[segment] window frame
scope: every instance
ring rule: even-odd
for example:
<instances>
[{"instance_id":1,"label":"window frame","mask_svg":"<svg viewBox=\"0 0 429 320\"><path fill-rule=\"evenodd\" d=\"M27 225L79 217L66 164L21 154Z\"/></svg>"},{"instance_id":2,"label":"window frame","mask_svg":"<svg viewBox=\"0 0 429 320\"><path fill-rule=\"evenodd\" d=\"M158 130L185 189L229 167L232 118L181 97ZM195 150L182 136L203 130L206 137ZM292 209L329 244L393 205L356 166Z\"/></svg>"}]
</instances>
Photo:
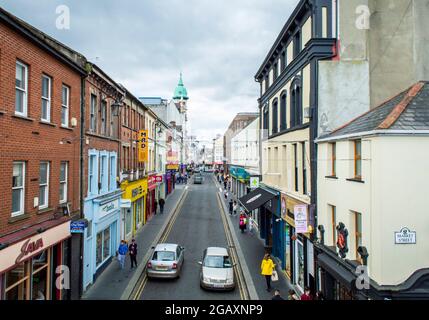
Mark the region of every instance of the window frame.
<instances>
[{"instance_id":1,"label":"window frame","mask_svg":"<svg viewBox=\"0 0 429 320\"><path fill-rule=\"evenodd\" d=\"M49 206L49 187L50 169L50 165L49 161L42 161L40 162L39 171L39 207L38 205L39 210L48 208ZM42 184L41 181L40 170L42 165L45 165L43 164L47 165L46 174L46 183ZM45 188L45 196L44 203L42 206L41 203L40 192L41 188Z\"/></svg>"},{"instance_id":2,"label":"window frame","mask_svg":"<svg viewBox=\"0 0 429 320\"><path fill-rule=\"evenodd\" d=\"M331 175L332 177L336 177L337 176L336 167L336 163L337 159L336 154L336 142L332 142L331 145Z\"/></svg>"},{"instance_id":3,"label":"window frame","mask_svg":"<svg viewBox=\"0 0 429 320\"><path fill-rule=\"evenodd\" d=\"M100 134L105 135L107 135L107 102L105 99L101 99L100 102L100 121L101 127Z\"/></svg>"},{"instance_id":4,"label":"window frame","mask_svg":"<svg viewBox=\"0 0 429 320\"><path fill-rule=\"evenodd\" d=\"M41 89L42 89L41 96L41 100L42 104L41 109L41 115L40 117L41 121L47 122L50 123L51 121L51 111L52 91L52 78L46 74L42 74L42 78ZM48 81L48 97L43 96L43 79L47 79ZM47 108L46 115L47 113L47 118L43 118L43 102L46 101L47 103Z\"/></svg>"},{"instance_id":5,"label":"window frame","mask_svg":"<svg viewBox=\"0 0 429 320\"><path fill-rule=\"evenodd\" d=\"M68 128L69 126L69 120L70 96L70 87L64 84L62 84L61 95L61 126L64 127ZM63 90L66 89L67 96L66 97L66 104L64 104L63 95ZM63 122L63 112L65 109L65 122Z\"/></svg>"},{"instance_id":6,"label":"window frame","mask_svg":"<svg viewBox=\"0 0 429 320\"><path fill-rule=\"evenodd\" d=\"M359 140L355 140L353 141L354 145L354 179L358 180L362 180L362 142L359 138ZM358 155L357 151L357 148L358 144L360 147L360 152ZM360 175L356 174L358 173L358 168L359 166Z\"/></svg>"},{"instance_id":7,"label":"window frame","mask_svg":"<svg viewBox=\"0 0 429 320\"><path fill-rule=\"evenodd\" d=\"M278 99L275 99L272 104L272 121L271 126L272 124L272 130L271 134L276 134L279 132L278 127Z\"/></svg>"},{"instance_id":8,"label":"window frame","mask_svg":"<svg viewBox=\"0 0 429 320\"><path fill-rule=\"evenodd\" d=\"M60 175L59 180L60 186L63 185L64 185L64 197L65 198L61 199L61 192L60 195L59 202L60 204L67 203L68 199L68 161L61 161L60 166ZM61 179L61 169L62 165L65 165L65 179L63 182Z\"/></svg>"},{"instance_id":9,"label":"window frame","mask_svg":"<svg viewBox=\"0 0 429 320\"><path fill-rule=\"evenodd\" d=\"M280 131L288 130L287 129L287 117L287 92L285 91L283 91L280 96Z\"/></svg>"},{"instance_id":10,"label":"window frame","mask_svg":"<svg viewBox=\"0 0 429 320\"><path fill-rule=\"evenodd\" d=\"M90 98L90 122L89 131L95 133L97 129L97 100L98 98L96 94L91 93ZM94 104L93 102L94 100Z\"/></svg>"},{"instance_id":11,"label":"window frame","mask_svg":"<svg viewBox=\"0 0 429 320\"><path fill-rule=\"evenodd\" d=\"M12 172L12 179L13 177L13 167L17 164L23 165L22 166L22 186L18 187L13 187L13 180L12 183L12 191L14 190L21 189L20 208L21 210L15 212L11 211L11 217L15 217L23 215L25 211L25 188L26 168L26 162L24 161L13 161ZM13 208L13 203L12 206Z\"/></svg>"},{"instance_id":12,"label":"window frame","mask_svg":"<svg viewBox=\"0 0 429 320\"><path fill-rule=\"evenodd\" d=\"M362 245L362 214L358 212L354 211L352 211L352 212L354 216L354 234L355 246L356 256L356 260L362 262L362 260L358 252L358 248ZM360 224L359 225L358 220L360 220ZM357 227L361 226L360 227L360 228Z\"/></svg>"},{"instance_id":13,"label":"window frame","mask_svg":"<svg viewBox=\"0 0 429 320\"><path fill-rule=\"evenodd\" d=\"M18 60L16 60L15 71L15 110L14 110L16 115L27 117L28 115L28 79L29 71L28 73L29 66L26 64ZM16 70L18 65L24 68L25 79L24 84L25 88L23 89L19 87L16 86ZM22 111L23 112L17 111L17 104L16 106L17 101L16 97L16 93L17 89L23 93L23 100Z\"/></svg>"}]
</instances>

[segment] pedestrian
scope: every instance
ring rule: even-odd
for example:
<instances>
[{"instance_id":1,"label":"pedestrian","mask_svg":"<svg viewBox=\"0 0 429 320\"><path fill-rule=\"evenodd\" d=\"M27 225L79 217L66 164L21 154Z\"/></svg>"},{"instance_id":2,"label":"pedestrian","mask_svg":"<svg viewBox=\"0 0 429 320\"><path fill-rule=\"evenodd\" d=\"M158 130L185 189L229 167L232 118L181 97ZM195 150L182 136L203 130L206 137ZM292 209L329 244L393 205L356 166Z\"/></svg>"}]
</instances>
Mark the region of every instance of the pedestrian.
<instances>
[{"instance_id":1,"label":"pedestrian","mask_svg":"<svg viewBox=\"0 0 429 320\"><path fill-rule=\"evenodd\" d=\"M253 231L254 227L253 223L254 223L253 219L250 217L248 218L249 234L252 235L253 235Z\"/></svg>"},{"instance_id":2,"label":"pedestrian","mask_svg":"<svg viewBox=\"0 0 429 320\"><path fill-rule=\"evenodd\" d=\"M224 180L224 189L227 189L227 182L228 181Z\"/></svg>"},{"instance_id":3,"label":"pedestrian","mask_svg":"<svg viewBox=\"0 0 429 320\"><path fill-rule=\"evenodd\" d=\"M244 214L240 214L239 223L239 227L241 231L241 233L244 233L244 231L246 227L246 222L245 218L246 219Z\"/></svg>"},{"instance_id":4,"label":"pedestrian","mask_svg":"<svg viewBox=\"0 0 429 320\"><path fill-rule=\"evenodd\" d=\"M288 300L300 300L298 296L297 295L294 290L290 289L288 292Z\"/></svg>"},{"instance_id":5,"label":"pedestrian","mask_svg":"<svg viewBox=\"0 0 429 320\"><path fill-rule=\"evenodd\" d=\"M122 270L123 268L124 270L125 260L126 255L128 252L128 247L125 241L126 240L121 240L121 243L118 249L118 260L120 264Z\"/></svg>"},{"instance_id":6,"label":"pedestrian","mask_svg":"<svg viewBox=\"0 0 429 320\"><path fill-rule=\"evenodd\" d=\"M226 189L224 192L224 197L226 201L228 198L228 193Z\"/></svg>"},{"instance_id":7,"label":"pedestrian","mask_svg":"<svg viewBox=\"0 0 429 320\"><path fill-rule=\"evenodd\" d=\"M128 250L129 248L129 252L131 263L131 268L133 268L134 264L137 268L137 242L136 244L135 239L132 239L131 244L130 243Z\"/></svg>"},{"instance_id":8,"label":"pedestrian","mask_svg":"<svg viewBox=\"0 0 429 320\"><path fill-rule=\"evenodd\" d=\"M163 214L164 210L165 201L162 197L160 200L159 198L160 213Z\"/></svg>"},{"instance_id":9,"label":"pedestrian","mask_svg":"<svg viewBox=\"0 0 429 320\"><path fill-rule=\"evenodd\" d=\"M317 291L315 295L315 300L325 300L323 293L321 291Z\"/></svg>"},{"instance_id":10,"label":"pedestrian","mask_svg":"<svg viewBox=\"0 0 429 320\"><path fill-rule=\"evenodd\" d=\"M158 204L158 202L155 198L154 204L154 208L155 216L157 214Z\"/></svg>"},{"instance_id":11,"label":"pedestrian","mask_svg":"<svg viewBox=\"0 0 429 320\"><path fill-rule=\"evenodd\" d=\"M266 253L261 263L261 274L265 277L267 286L267 289L266 289L269 293L271 290L271 279L273 272L275 268L275 263L274 265L272 258L271 260L270 254Z\"/></svg>"},{"instance_id":12,"label":"pedestrian","mask_svg":"<svg viewBox=\"0 0 429 320\"><path fill-rule=\"evenodd\" d=\"M236 215L237 214L238 206L236 201L234 201L233 208L233 215Z\"/></svg>"},{"instance_id":13,"label":"pedestrian","mask_svg":"<svg viewBox=\"0 0 429 320\"><path fill-rule=\"evenodd\" d=\"M233 201L231 198L229 201L229 212L231 216L233 213Z\"/></svg>"},{"instance_id":14,"label":"pedestrian","mask_svg":"<svg viewBox=\"0 0 429 320\"><path fill-rule=\"evenodd\" d=\"M281 297L280 292L277 288L274 293L274 295L271 300L285 300Z\"/></svg>"},{"instance_id":15,"label":"pedestrian","mask_svg":"<svg viewBox=\"0 0 429 320\"><path fill-rule=\"evenodd\" d=\"M301 296L301 300L313 300L313 297L312 299L310 288L306 286L304 289L304 293Z\"/></svg>"}]
</instances>

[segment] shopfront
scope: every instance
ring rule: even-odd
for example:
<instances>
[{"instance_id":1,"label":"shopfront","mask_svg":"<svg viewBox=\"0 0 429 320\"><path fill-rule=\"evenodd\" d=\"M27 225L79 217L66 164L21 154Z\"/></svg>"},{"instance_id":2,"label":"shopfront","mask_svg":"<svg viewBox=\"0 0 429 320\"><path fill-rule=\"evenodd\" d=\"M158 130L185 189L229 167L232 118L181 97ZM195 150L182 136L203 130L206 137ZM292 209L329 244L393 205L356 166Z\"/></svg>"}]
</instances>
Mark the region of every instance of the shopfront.
<instances>
[{"instance_id":1,"label":"shopfront","mask_svg":"<svg viewBox=\"0 0 429 320\"><path fill-rule=\"evenodd\" d=\"M164 175L165 177L165 199L172 191L172 176L170 172L168 172Z\"/></svg>"},{"instance_id":2,"label":"shopfront","mask_svg":"<svg viewBox=\"0 0 429 320\"><path fill-rule=\"evenodd\" d=\"M311 221L310 206L305 203L284 194L281 194L281 215L283 222L283 235L284 241L282 265L286 274L301 294L307 285L314 291L314 280L315 278L313 245L310 239L312 230L311 225ZM300 213L298 218L297 212Z\"/></svg>"},{"instance_id":3,"label":"shopfront","mask_svg":"<svg viewBox=\"0 0 429 320\"><path fill-rule=\"evenodd\" d=\"M57 286L56 280L59 275L55 274L58 266L62 272L67 272L70 268L70 221L68 217L64 217L59 219L51 220L4 237L0 239L0 243L9 245L0 251L0 300L63 300L68 299L69 291L68 282L62 282L62 286ZM41 233L40 230L46 230Z\"/></svg>"},{"instance_id":4,"label":"shopfront","mask_svg":"<svg viewBox=\"0 0 429 320\"><path fill-rule=\"evenodd\" d=\"M146 205L145 218L145 223L146 223L155 215L155 211L156 191L157 184L156 181L156 175L152 175L148 177L148 188Z\"/></svg>"},{"instance_id":5,"label":"shopfront","mask_svg":"<svg viewBox=\"0 0 429 320\"><path fill-rule=\"evenodd\" d=\"M122 199L130 203L124 208L122 208L122 215L121 234L125 235L124 239L129 240L134 236L136 231L145 223L145 200L147 193L148 185L148 181L146 177L137 181L130 182L126 181L121 184L121 188L123 192Z\"/></svg>"},{"instance_id":6,"label":"shopfront","mask_svg":"<svg viewBox=\"0 0 429 320\"><path fill-rule=\"evenodd\" d=\"M230 171L230 175L232 179L232 190L233 194L240 198L247 194L247 191L250 186L249 185L250 174L243 168L241 167L231 166Z\"/></svg>"},{"instance_id":7,"label":"shopfront","mask_svg":"<svg viewBox=\"0 0 429 320\"><path fill-rule=\"evenodd\" d=\"M84 267L83 284L85 290L89 284L95 282L96 278L100 275L110 262L115 254L120 241L121 231L120 232L121 222L121 197L122 191L119 190L103 196L85 200L85 217L88 221L88 226L85 231L84 254Z\"/></svg>"}]
</instances>

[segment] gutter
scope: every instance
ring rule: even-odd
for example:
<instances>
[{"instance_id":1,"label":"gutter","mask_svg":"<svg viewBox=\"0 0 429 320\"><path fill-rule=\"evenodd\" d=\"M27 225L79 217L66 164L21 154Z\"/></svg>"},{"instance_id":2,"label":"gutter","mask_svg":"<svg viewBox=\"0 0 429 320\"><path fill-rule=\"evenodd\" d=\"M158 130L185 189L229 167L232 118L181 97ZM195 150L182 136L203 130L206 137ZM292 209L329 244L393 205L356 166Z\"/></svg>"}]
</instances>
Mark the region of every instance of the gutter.
<instances>
[{"instance_id":1,"label":"gutter","mask_svg":"<svg viewBox=\"0 0 429 320\"><path fill-rule=\"evenodd\" d=\"M429 136L429 130L390 130L373 130L355 133L346 134L342 135L335 136L315 139L315 143L320 143L333 141L344 140L363 137L374 136L386 135L397 136L414 136L418 135L425 136Z\"/></svg>"}]
</instances>

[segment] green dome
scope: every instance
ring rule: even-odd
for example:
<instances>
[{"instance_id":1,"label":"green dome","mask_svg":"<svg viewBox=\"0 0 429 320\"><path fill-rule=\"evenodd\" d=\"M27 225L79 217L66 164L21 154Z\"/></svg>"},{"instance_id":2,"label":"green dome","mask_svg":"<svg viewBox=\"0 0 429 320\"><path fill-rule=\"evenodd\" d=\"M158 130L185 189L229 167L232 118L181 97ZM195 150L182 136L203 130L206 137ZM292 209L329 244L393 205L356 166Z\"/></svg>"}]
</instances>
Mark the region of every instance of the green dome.
<instances>
[{"instance_id":1,"label":"green dome","mask_svg":"<svg viewBox=\"0 0 429 320\"><path fill-rule=\"evenodd\" d=\"M175 90L173 97L173 99L182 100L180 99L187 100L189 99L187 93L187 91L183 83L182 77L182 73L180 73L180 77L179 82Z\"/></svg>"}]
</instances>

